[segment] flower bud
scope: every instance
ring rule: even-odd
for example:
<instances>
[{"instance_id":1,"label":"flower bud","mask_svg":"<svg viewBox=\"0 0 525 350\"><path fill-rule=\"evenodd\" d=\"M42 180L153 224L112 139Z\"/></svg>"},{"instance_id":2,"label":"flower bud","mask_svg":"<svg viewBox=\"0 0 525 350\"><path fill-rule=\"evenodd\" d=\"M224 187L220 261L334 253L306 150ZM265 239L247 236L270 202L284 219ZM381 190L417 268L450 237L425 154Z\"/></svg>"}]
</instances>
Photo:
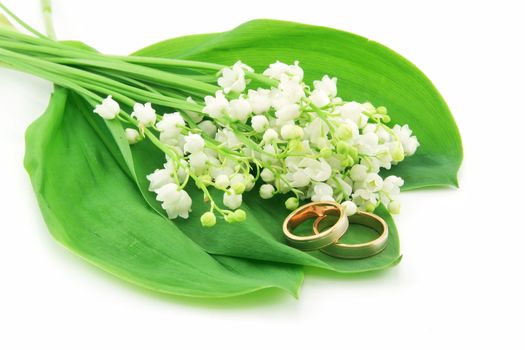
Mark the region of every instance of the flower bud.
<instances>
[{"instance_id":1,"label":"flower bud","mask_svg":"<svg viewBox=\"0 0 525 350\"><path fill-rule=\"evenodd\" d=\"M380 106L376 108L376 113L384 115L388 114L387 113L387 108L383 106Z\"/></svg>"},{"instance_id":2,"label":"flower bud","mask_svg":"<svg viewBox=\"0 0 525 350\"><path fill-rule=\"evenodd\" d=\"M347 155L350 151L351 147L347 142L343 141L339 141L337 144L336 149L338 154L343 155Z\"/></svg>"},{"instance_id":3,"label":"flower bud","mask_svg":"<svg viewBox=\"0 0 525 350\"><path fill-rule=\"evenodd\" d=\"M392 200L388 205L388 209L390 213L395 214L399 214L400 210L400 202L396 200Z\"/></svg>"},{"instance_id":4,"label":"flower bud","mask_svg":"<svg viewBox=\"0 0 525 350\"><path fill-rule=\"evenodd\" d=\"M234 211L233 216L235 221L237 222L241 222L245 220L246 218L246 213L245 211L241 209L238 209Z\"/></svg>"},{"instance_id":5,"label":"flower bud","mask_svg":"<svg viewBox=\"0 0 525 350\"><path fill-rule=\"evenodd\" d=\"M229 191L224 193L223 198L223 202L225 206L232 210L236 209L240 207L242 203L242 196L241 194L237 194L233 191Z\"/></svg>"},{"instance_id":6,"label":"flower bud","mask_svg":"<svg viewBox=\"0 0 525 350\"><path fill-rule=\"evenodd\" d=\"M217 176L215 180L215 182L216 186L222 189L224 189L228 187L230 182L228 176L224 174L220 174L222 175Z\"/></svg>"},{"instance_id":7,"label":"flower bud","mask_svg":"<svg viewBox=\"0 0 525 350\"><path fill-rule=\"evenodd\" d=\"M265 184L261 186L259 192L261 198L266 199L272 198L274 194L275 188L270 184Z\"/></svg>"},{"instance_id":8,"label":"flower bud","mask_svg":"<svg viewBox=\"0 0 525 350\"><path fill-rule=\"evenodd\" d=\"M344 167L352 167L355 163L352 157L348 156L345 156L341 163Z\"/></svg>"},{"instance_id":9,"label":"flower bud","mask_svg":"<svg viewBox=\"0 0 525 350\"><path fill-rule=\"evenodd\" d=\"M215 225L216 223L216 218L213 212L207 212L203 214L200 219L202 226L207 227L211 227Z\"/></svg>"},{"instance_id":10,"label":"flower bud","mask_svg":"<svg viewBox=\"0 0 525 350\"><path fill-rule=\"evenodd\" d=\"M235 214L232 212L227 214L224 217L224 218L227 223L231 223L235 222Z\"/></svg>"},{"instance_id":11,"label":"flower bud","mask_svg":"<svg viewBox=\"0 0 525 350\"><path fill-rule=\"evenodd\" d=\"M347 140L353 137L353 130L349 125L345 124L341 124L337 129L335 133L335 136L339 139L343 140Z\"/></svg>"},{"instance_id":12,"label":"flower bud","mask_svg":"<svg viewBox=\"0 0 525 350\"><path fill-rule=\"evenodd\" d=\"M281 129L281 135L285 140L298 139L298 138L302 139L304 135L303 129L300 127L296 125L290 124L285 124Z\"/></svg>"},{"instance_id":13,"label":"flower bud","mask_svg":"<svg viewBox=\"0 0 525 350\"><path fill-rule=\"evenodd\" d=\"M300 116L301 112L300 108L298 105L294 104L288 104L280 108L275 112L276 118L283 121L284 122L288 121L293 120Z\"/></svg>"},{"instance_id":14,"label":"flower bud","mask_svg":"<svg viewBox=\"0 0 525 350\"><path fill-rule=\"evenodd\" d=\"M348 216L354 215L357 211L357 207L355 203L351 201L345 201L341 203L341 204L345 211L345 214Z\"/></svg>"},{"instance_id":15,"label":"flower bud","mask_svg":"<svg viewBox=\"0 0 525 350\"><path fill-rule=\"evenodd\" d=\"M367 202L365 205L365 210L368 212L372 212L374 211L376 207L374 203L370 202Z\"/></svg>"},{"instance_id":16,"label":"flower bud","mask_svg":"<svg viewBox=\"0 0 525 350\"><path fill-rule=\"evenodd\" d=\"M401 143L399 142L394 142L392 146L391 147L391 152L392 160L397 163L397 162L401 162L404 158L405 157L404 150Z\"/></svg>"},{"instance_id":17,"label":"flower bud","mask_svg":"<svg viewBox=\"0 0 525 350\"><path fill-rule=\"evenodd\" d=\"M204 120L198 124L198 127L205 133L211 137L215 137L217 132L217 127L212 121L208 120Z\"/></svg>"},{"instance_id":18,"label":"flower bud","mask_svg":"<svg viewBox=\"0 0 525 350\"><path fill-rule=\"evenodd\" d=\"M274 141L278 139L278 133L273 129L267 129L263 135L263 142L266 144L270 144Z\"/></svg>"},{"instance_id":19,"label":"flower bud","mask_svg":"<svg viewBox=\"0 0 525 350\"><path fill-rule=\"evenodd\" d=\"M129 144L131 144L129 145L135 144L141 140L141 136L137 130L132 128L126 128L125 130L125 134Z\"/></svg>"},{"instance_id":20,"label":"flower bud","mask_svg":"<svg viewBox=\"0 0 525 350\"><path fill-rule=\"evenodd\" d=\"M245 179L245 191L251 191L255 184L255 179L253 175L252 174L248 174Z\"/></svg>"},{"instance_id":21,"label":"flower bud","mask_svg":"<svg viewBox=\"0 0 525 350\"><path fill-rule=\"evenodd\" d=\"M285 207L289 210L294 210L298 207L299 203L299 200L295 197L289 197L285 202Z\"/></svg>"},{"instance_id":22,"label":"flower bud","mask_svg":"<svg viewBox=\"0 0 525 350\"><path fill-rule=\"evenodd\" d=\"M236 183L231 186L232 190L237 194L242 194L245 190L245 184L243 183Z\"/></svg>"},{"instance_id":23,"label":"flower bud","mask_svg":"<svg viewBox=\"0 0 525 350\"><path fill-rule=\"evenodd\" d=\"M320 150L320 156L324 158L328 158L332 156L332 151L330 147L325 147Z\"/></svg>"},{"instance_id":24,"label":"flower bud","mask_svg":"<svg viewBox=\"0 0 525 350\"><path fill-rule=\"evenodd\" d=\"M212 179L211 180L211 176L207 174L204 174L199 176L200 181L201 181L206 184L210 183Z\"/></svg>"},{"instance_id":25,"label":"flower bud","mask_svg":"<svg viewBox=\"0 0 525 350\"><path fill-rule=\"evenodd\" d=\"M203 151L205 145L205 141L204 140L200 134L196 134L190 133L188 135L184 137L185 142L184 147L185 154L186 153L197 153Z\"/></svg>"},{"instance_id":26,"label":"flower bud","mask_svg":"<svg viewBox=\"0 0 525 350\"><path fill-rule=\"evenodd\" d=\"M264 168L261 172L260 177L261 175L262 180L266 182L271 182L275 180L275 177L273 173L270 169L266 168Z\"/></svg>"},{"instance_id":27,"label":"flower bud","mask_svg":"<svg viewBox=\"0 0 525 350\"><path fill-rule=\"evenodd\" d=\"M357 148L355 147L350 147L348 151L348 155L353 159L354 163L357 163L359 160L359 153Z\"/></svg>"},{"instance_id":28,"label":"flower bud","mask_svg":"<svg viewBox=\"0 0 525 350\"><path fill-rule=\"evenodd\" d=\"M300 139L293 139L289 141L288 147L290 152L295 153L300 153L304 152L304 148L303 144Z\"/></svg>"},{"instance_id":29,"label":"flower bud","mask_svg":"<svg viewBox=\"0 0 525 350\"><path fill-rule=\"evenodd\" d=\"M256 115L252 117L251 121L251 125L253 129L257 132L263 132L268 128L269 122L267 118L263 115Z\"/></svg>"}]
</instances>

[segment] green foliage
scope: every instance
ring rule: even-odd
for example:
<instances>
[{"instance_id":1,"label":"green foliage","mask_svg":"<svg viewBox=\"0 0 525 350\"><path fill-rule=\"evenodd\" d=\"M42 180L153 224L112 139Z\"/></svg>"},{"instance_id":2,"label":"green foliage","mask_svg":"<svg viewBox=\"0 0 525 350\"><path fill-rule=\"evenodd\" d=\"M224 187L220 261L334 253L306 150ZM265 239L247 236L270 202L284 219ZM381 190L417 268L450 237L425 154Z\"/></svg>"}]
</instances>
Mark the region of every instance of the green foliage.
<instances>
[{"instance_id":1,"label":"green foliage","mask_svg":"<svg viewBox=\"0 0 525 350\"><path fill-rule=\"evenodd\" d=\"M122 127L113 121L105 122L93 115L90 107L74 93L59 88L53 95L48 110L27 131L26 164L46 222L55 238L65 246L96 265L124 279L148 288L174 294L204 297L225 297L272 287L284 289L296 295L302 279L302 266L311 266L340 272L355 273L386 268L398 262L400 258L398 235L392 219L386 210L380 206L378 213L389 223L390 239L386 249L374 257L358 260L336 259L318 252L306 253L286 245L280 225L288 212L284 205L286 197L275 197L269 200L261 200L255 192L246 194L242 208L247 214L246 222L229 224L219 219L215 226L203 228L199 217L209 209L202 203L200 192L193 188L188 188L194 203L190 219L169 221L148 189L145 176L163 163L162 155L146 141L129 147L124 136ZM409 62L385 47L355 35L330 29L285 22L261 20L247 23L229 32L172 39L141 50L137 54L151 56L194 59L230 65L239 59L259 70L278 59L289 63L297 59L305 70L307 83L326 74L338 77L340 97L387 106L394 123L409 123L422 145L415 155L391 171L405 179L407 189L431 186L457 185L456 174L462 158L461 142L458 131L445 103L428 79ZM369 232L354 229L350 231L353 239L369 239Z\"/></svg>"}]
</instances>

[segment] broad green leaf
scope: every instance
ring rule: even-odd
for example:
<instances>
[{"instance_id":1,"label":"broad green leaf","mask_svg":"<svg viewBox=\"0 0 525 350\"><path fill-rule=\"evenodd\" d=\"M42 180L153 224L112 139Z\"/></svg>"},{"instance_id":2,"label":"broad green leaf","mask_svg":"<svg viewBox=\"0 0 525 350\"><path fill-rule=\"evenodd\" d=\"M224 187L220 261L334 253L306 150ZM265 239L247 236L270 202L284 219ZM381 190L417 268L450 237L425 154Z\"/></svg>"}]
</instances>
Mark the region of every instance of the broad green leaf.
<instances>
[{"instance_id":1,"label":"broad green leaf","mask_svg":"<svg viewBox=\"0 0 525 350\"><path fill-rule=\"evenodd\" d=\"M394 222L385 209L381 208L377 212L387 220L390 230L389 246L381 253L371 258L358 260L347 260L337 259L318 252L306 253L286 245L282 231L281 225L288 212L283 205L285 197L276 197L270 200L261 200L256 191L246 194L243 207L249 215L245 222L229 224L221 220L212 228L202 228L199 217L210 208L202 199L202 193L197 189L190 186L188 191L193 199L192 214L188 220L179 219L170 222L208 252L212 254L274 262L311 266L341 272L355 273L386 268L396 263L400 258L398 237ZM124 161L124 158L129 157L126 145L107 132L106 125L97 118L93 118L93 113L88 105L79 101L75 106L79 113L84 115L114 158L123 172L128 173L128 164L134 165L131 178L136 181L144 198L151 208L164 217L165 213L156 200L154 194L148 191L148 183L146 176L162 165L165 160L164 155L149 142L144 141L132 147L133 161ZM367 233L353 230L351 237L357 240L367 238Z\"/></svg>"},{"instance_id":2,"label":"broad green leaf","mask_svg":"<svg viewBox=\"0 0 525 350\"><path fill-rule=\"evenodd\" d=\"M227 296L275 286L296 293L301 277L300 264L343 272L361 272L386 268L400 261L399 239L392 219L384 208L380 207L377 212L387 220L391 232L387 250L369 259L347 260L332 258L321 253L305 253L286 245L281 230L282 221L287 214L280 196L264 202L254 193L246 194L243 207L248 212L248 221L238 224L227 224L221 221L213 229L202 229L198 218L207 208L201 200L201 194L193 188L188 189L194 200L193 213L189 220L168 221L151 193L147 191L146 175L162 164L164 158L145 141L130 150L123 137L122 127L93 118L91 110L81 99L60 89L54 95L48 112L28 129L26 163L45 218L52 233L61 243L98 266L125 279L150 288L176 294L198 296ZM331 29L277 21L260 20L247 23L229 32L191 36L166 41L141 50L138 54L153 56L188 58L226 64L230 64L240 59L259 70L276 60L288 62L300 59L308 82L327 74L339 77L339 92L342 97L387 106L394 123L409 123L422 144L417 153L392 171L405 178L407 189L430 186L457 185L456 174L462 159L461 141L455 124L445 103L428 79L409 62L385 47L355 35ZM356 241L369 238L371 233L354 227L349 238Z\"/></svg>"},{"instance_id":3,"label":"broad green leaf","mask_svg":"<svg viewBox=\"0 0 525 350\"><path fill-rule=\"evenodd\" d=\"M150 208L144 201L136 185L122 165L106 145L112 140L109 132L105 135L99 135L87 120L102 121L87 114L90 119L86 119L85 105L80 98L60 88L54 93L47 111L28 128L25 165L30 175L43 215L53 236L65 246L97 266L124 279L148 288L172 294L205 297L221 297L242 294L265 288L275 287L287 290L295 295L302 280L302 273L299 266L280 264L227 257L213 257L205 252L174 225Z\"/></svg>"},{"instance_id":4,"label":"broad green leaf","mask_svg":"<svg viewBox=\"0 0 525 350\"><path fill-rule=\"evenodd\" d=\"M433 186L457 186L457 172L462 160L461 140L457 127L445 102L428 78L412 64L393 51L378 43L353 34L328 28L271 20L255 20L244 24L229 32L172 39L159 43L138 51L137 55L193 59L230 65L239 59L261 72L268 64L278 60L290 63L298 59L305 71L305 81L310 82L327 74L338 78L339 96L361 102L369 101L376 105L386 105L394 123L403 124L408 123L422 144L415 155L406 159L391 171L405 179L404 190Z\"/></svg>"}]
</instances>

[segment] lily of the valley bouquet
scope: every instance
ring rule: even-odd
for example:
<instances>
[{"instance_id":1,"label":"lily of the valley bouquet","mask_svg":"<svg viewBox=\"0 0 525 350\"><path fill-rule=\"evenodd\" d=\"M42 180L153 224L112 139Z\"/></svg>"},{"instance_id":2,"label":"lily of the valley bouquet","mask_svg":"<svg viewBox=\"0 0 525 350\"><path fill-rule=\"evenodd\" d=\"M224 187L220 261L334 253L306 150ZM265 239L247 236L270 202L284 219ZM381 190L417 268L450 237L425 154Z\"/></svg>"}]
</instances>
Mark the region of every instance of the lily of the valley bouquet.
<instances>
[{"instance_id":1,"label":"lily of the valley bouquet","mask_svg":"<svg viewBox=\"0 0 525 350\"><path fill-rule=\"evenodd\" d=\"M162 42L130 56L104 55L78 42L60 42L33 29L1 6L22 27L19 31L6 22L0 29L0 65L52 81L56 87L47 112L28 129L26 163L48 227L58 240L93 263L125 279L159 291L190 296L231 296L274 286L296 293L302 279L302 265L344 272L362 272L389 267L399 261L399 241L390 214L400 213L400 189L456 184L456 172L462 159L459 135L447 107L430 82L415 67L385 47L345 32L284 22L252 21L226 34L186 37ZM287 245L280 228L285 217L300 206L312 202L338 202L348 218L363 212L374 212L387 222L389 231L388 244L382 252L365 259L341 259L318 252L305 252ZM356 228L350 239L357 240L371 233ZM44 13L49 20L50 4L44 0Z\"/></svg>"}]
</instances>

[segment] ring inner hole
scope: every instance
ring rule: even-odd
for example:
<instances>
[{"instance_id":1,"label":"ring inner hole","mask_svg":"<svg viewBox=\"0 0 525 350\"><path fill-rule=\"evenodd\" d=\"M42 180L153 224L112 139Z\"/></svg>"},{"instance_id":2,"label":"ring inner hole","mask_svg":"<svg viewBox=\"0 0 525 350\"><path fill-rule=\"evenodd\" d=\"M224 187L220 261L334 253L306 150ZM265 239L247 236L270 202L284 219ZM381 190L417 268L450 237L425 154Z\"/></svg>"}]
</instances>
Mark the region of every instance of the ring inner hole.
<instances>
[{"instance_id":1,"label":"ring inner hole","mask_svg":"<svg viewBox=\"0 0 525 350\"><path fill-rule=\"evenodd\" d=\"M297 226L293 228L293 234L297 236L306 237L314 235L313 230L313 226L314 222L317 218L317 216L313 217L311 217L306 219L298 224Z\"/></svg>"},{"instance_id":2,"label":"ring inner hole","mask_svg":"<svg viewBox=\"0 0 525 350\"><path fill-rule=\"evenodd\" d=\"M378 238L379 234L377 230L368 226L369 222L365 224L357 222L353 222L352 217L349 217L350 224L348 229L346 233L339 239L338 243L351 244L356 244L369 242L377 238ZM319 222L318 229L320 233L334 225L337 221L338 217L332 215L328 215L323 219Z\"/></svg>"}]
</instances>

